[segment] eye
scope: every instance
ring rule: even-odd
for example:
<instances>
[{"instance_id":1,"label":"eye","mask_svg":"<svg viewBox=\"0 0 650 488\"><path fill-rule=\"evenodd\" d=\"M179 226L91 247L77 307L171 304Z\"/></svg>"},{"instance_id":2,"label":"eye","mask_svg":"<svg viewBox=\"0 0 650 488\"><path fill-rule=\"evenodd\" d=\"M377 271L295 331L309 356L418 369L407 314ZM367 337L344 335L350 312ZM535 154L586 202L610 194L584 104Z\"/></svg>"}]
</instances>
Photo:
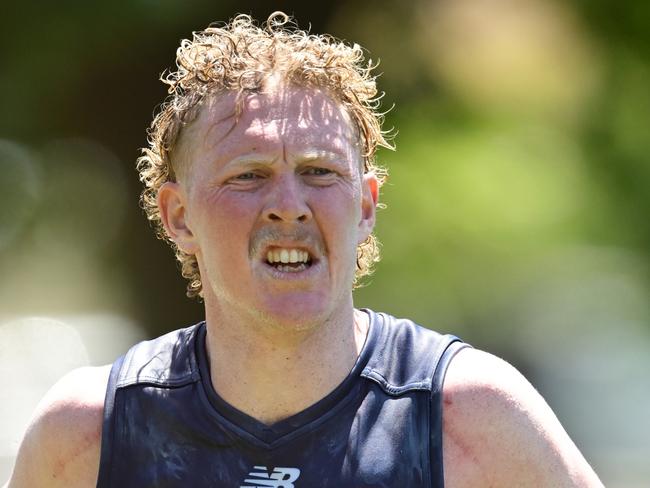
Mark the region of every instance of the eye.
<instances>
[{"instance_id":1,"label":"eye","mask_svg":"<svg viewBox=\"0 0 650 488\"><path fill-rule=\"evenodd\" d=\"M231 185L236 188L240 188L245 189L255 187L262 183L265 178L265 174L258 171L254 170L252 171L245 171L238 174L235 174L227 179L224 183Z\"/></svg>"},{"instance_id":2,"label":"eye","mask_svg":"<svg viewBox=\"0 0 650 488\"><path fill-rule=\"evenodd\" d=\"M308 175L317 176L325 176L333 174L335 172L327 168L317 167L310 167L304 171L304 174Z\"/></svg>"},{"instance_id":3,"label":"eye","mask_svg":"<svg viewBox=\"0 0 650 488\"><path fill-rule=\"evenodd\" d=\"M236 175L229 178L229 181L233 183L240 183L253 182L263 178L263 175L255 171L248 171Z\"/></svg>"},{"instance_id":4,"label":"eye","mask_svg":"<svg viewBox=\"0 0 650 488\"><path fill-rule=\"evenodd\" d=\"M252 180L256 179L260 177L259 175L253 172L247 172L236 176L233 179L241 181L245 181Z\"/></svg>"}]
</instances>

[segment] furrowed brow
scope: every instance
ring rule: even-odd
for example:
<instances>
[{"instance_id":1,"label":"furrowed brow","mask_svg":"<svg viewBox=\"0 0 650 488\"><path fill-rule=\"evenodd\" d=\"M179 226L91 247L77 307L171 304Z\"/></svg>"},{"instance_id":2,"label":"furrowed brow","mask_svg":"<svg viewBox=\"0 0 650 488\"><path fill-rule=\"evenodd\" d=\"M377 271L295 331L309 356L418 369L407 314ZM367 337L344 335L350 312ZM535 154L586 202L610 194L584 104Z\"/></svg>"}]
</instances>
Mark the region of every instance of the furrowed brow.
<instances>
[{"instance_id":1,"label":"furrowed brow","mask_svg":"<svg viewBox=\"0 0 650 488\"><path fill-rule=\"evenodd\" d=\"M318 160L333 161L340 160L346 156L339 152L334 151L320 150L314 150L312 151L306 151L297 156L296 160L300 163L304 163Z\"/></svg>"},{"instance_id":2,"label":"furrowed brow","mask_svg":"<svg viewBox=\"0 0 650 488\"><path fill-rule=\"evenodd\" d=\"M229 160L225 166L226 168L230 168L239 166L258 165L265 165L274 163L278 159L277 156L274 158L265 156L261 154L257 153L251 154L246 154L235 157Z\"/></svg>"}]
</instances>

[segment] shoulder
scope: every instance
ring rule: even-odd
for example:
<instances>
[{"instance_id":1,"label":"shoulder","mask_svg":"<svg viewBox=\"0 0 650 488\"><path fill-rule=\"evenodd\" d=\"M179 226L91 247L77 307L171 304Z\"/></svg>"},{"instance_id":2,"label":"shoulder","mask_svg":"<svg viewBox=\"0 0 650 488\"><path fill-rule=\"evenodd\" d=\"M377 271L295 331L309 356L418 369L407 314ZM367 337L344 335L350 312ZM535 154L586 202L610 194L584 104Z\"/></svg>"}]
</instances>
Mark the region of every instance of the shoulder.
<instances>
[{"instance_id":1,"label":"shoulder","mask_svg":"<svg viewBox=\"0 0 650 488\"><path fill-rule=\"evenodd\" d=\"M14 488L33 486L56 487L94 486L98 470L103 416L104 399L111 366L80 368L69 373L56 383L45 396L37 408L20 447L13 474L8 486Z\"/></svg>"},{"instance_id":2,"label":"shoulder","mask_svg":"<svg viewBox=\"0 0 650 488\"><path fill-rule=\"evenodd\" d=\"M449 365L443 389L443 414L445 469L448 486L519 486L596 487L602 485L543 398L525 378L510 364L490 354L477 350L468 348L460 351Z\"/></svg>"}]
</instances>

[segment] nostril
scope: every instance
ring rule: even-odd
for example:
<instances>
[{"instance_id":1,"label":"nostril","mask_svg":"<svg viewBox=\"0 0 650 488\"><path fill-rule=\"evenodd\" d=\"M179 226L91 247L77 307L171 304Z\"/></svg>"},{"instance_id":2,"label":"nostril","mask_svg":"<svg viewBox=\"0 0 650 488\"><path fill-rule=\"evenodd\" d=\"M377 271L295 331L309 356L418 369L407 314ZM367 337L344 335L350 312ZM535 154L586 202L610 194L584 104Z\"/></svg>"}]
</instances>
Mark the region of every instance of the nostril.
<instances>
[{"instance_id":1,"label":"nostril","mask_svg":"<svg viewBox=\"0 0 650 488\"><path fill-rule=\"evenodd\" d=\"M293 216L289 215L283 216L283 213L273 212L269 212L265 215L268 221L277 222L291 222L291 221L303 223L309 220L309 215L305 213L302 213L292 218L291 217Z\"/></svg>"}]
</instances>

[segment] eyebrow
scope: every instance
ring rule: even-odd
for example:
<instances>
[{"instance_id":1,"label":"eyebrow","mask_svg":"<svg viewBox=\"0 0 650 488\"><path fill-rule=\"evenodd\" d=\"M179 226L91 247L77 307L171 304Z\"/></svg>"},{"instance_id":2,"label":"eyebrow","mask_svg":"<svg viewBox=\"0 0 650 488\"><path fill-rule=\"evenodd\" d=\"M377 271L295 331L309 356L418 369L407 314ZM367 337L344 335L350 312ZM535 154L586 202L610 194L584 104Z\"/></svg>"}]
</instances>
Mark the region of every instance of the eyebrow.
<instances>
[{"instance_id":1,"label":"eyebrow","mask_svg":"<svg viewBox=\"0 0 650 488\"><path fill-rule=\"evenodd\" d=\"M339 152L324 150L314 150L312 151L306 151L302 153L296 158L297 162L302 163L318 160L338 160L346 156Z\"/></svg>"},{"instance_id":2,"label":"eyebrow","mask_svg":"<svg viewBox=\"0 0 650 488\"><path fill-rule=\"evenodd\" d=\"M335 151L323 150L308 150L303 152L302 152L294 158L297 164L301 164L319 160L335 161L344 158L344 154ZM240 155L233 158L226 164L226 167L241 166L249 164L274 164L278 159L278 157L272 158L259 153L249 153Z\"/></svg>"}]
</instances>

